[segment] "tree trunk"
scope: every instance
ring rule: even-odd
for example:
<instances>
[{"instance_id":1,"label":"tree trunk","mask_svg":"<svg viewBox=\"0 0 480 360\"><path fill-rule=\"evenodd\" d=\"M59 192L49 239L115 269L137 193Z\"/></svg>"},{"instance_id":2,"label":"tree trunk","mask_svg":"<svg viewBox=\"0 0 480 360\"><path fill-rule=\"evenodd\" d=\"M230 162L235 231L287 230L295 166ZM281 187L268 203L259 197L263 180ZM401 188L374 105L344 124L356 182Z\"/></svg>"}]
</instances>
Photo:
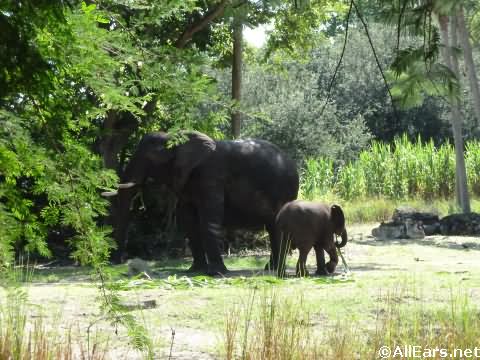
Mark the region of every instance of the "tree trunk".
<instances>
[{"instance_id":1,"label":"tree trunk","mask_svg":"<svg viewBox=\"0 0 480 360\"><path fill-rule=\"evenodd\" d=\"M459 10L456 16L457 18L457 28L460 42L461 42L464 54L464 60L468 76L474 110L477 122L480 122L480 93L477 74L476 73L474 62L473 60L472 49L469 38L469 31L466 25L464 14L463 5Z\"/></svg>"},{"instance_id":2,"label":"tree trunk","mask_svg":"<svg viewBox=\"0 0 480 360\"><path fill-rule=\"evenodd\" d=\"M234 23L233 34L233 51L232 74L232 98L235 102L235 104L238 108L241 100L242 67L242 53L243 51L242 46L243 34L242 36L243 29L243 25L241 21L236 20ZM241 113L236 109L232 112L231 119L231 124L232 134L233 138L240 138L241 120Z\"/></svg>"},{"instance_id":3,"label":"tree trunk","mask_svg":"<svg viewBox=\"0 0 480 360\"><path fill-rule=\"evenodd\" d=\"M451 96L450 104L451 108L451 112L450 117L454 139L456 162L456 187L457 203L464 213L470 213L470 205L467 182L464 154L464 144L462 132L461 112L460 110L458 98ZM450 30L452 37L452 42L450 45L449 32L449 20L448 16L439 15L439 20L442 40L444 45L442 53L446 64L456 76L459 80L459 74L458 61L453 54L451 46L456 46L457 41L456 32L456 25L454 21Z\"/></svg>"}]
</instances>

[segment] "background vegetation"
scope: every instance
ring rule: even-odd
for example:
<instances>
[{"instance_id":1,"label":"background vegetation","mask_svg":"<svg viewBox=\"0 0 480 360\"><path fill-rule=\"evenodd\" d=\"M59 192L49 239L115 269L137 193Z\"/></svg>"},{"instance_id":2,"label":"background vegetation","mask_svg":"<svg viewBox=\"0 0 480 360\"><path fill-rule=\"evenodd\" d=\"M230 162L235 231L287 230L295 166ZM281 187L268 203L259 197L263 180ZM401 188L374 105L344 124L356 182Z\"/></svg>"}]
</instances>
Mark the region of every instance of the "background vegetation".
<instances>
[{"instance_id":1,"label":"background vegetation","mask_svg":"<svg viewBox=\"0 0 480 360\"><path fill-rule=\"evenodd\" d=\"M397 138L391 143L373 141L369 148L360 152L358 159L335 169L334 161L328 158L307 158L302 175L302 194L305 198L314 199L331 192L346 200L353 200L365 198L377 198L382 197L387 199L398 200L418 199L431 200L438 198L448 199L454 197L455 187L455 157L453 146L449 143L445 143L437 148L432 140L423 143L420 137L412 144L405 134L402 138ZM467 165L469 186L473 194L478 196L480 176L478 166L480 159L480 145L477 141L466 142L465 158Z\"/></svg>"}]
</instances>

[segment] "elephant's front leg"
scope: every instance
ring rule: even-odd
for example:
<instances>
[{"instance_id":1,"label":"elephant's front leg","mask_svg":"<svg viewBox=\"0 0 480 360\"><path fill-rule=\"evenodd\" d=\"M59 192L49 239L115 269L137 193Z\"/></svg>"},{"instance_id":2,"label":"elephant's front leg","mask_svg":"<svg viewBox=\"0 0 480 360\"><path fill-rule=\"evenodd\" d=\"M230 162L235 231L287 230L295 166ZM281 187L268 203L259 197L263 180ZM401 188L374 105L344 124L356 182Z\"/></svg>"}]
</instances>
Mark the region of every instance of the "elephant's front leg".
<instances>
[{"instance_id":1,"label":"elephant's front leg","mask_svg":"<svg viewBox=\"0 0 480 360\"><path fill-rule=\"evenodd\" d=\"M320 245L314 245L314 246L316 257L317 266L316 275L327 275L328 273L326 268L324 250Z\"/></svg>"},{"instance_id":2,"label":"elephant's front leg","mask_svg":"<svg viewBox=\"0 0 480 360\"><path fill-rule=\"evenodd\" d=\"M199 221L200 219L199 229L202 240L203 247L207 255L208 267L207 273L210 275L224 274L228 271L224 264L220 250L220 244L224 241L222 229L224 213L224 204L223 191L215 190L205 194L201 197L201 201L198 203Z\"/></svg>"},{"instance_id":3,"label":"elephant's front leg","mask_svg":"<svg viewBox=\"0 0 480 360\"><path fill-rule=\"evenodd\" d=\"M111 254L111 259L113 263L121 263L127 260L128 255L127 250L129 224L131 216L130 209L131 201L137 190L133 189L121 189L118 194L118 198L112 202L111 209L112 212L110 220L114 225L114 237L117 242L117 247Z\"/></svg>"},{"instance_id":4,"label":"elephant's front leg","mask_svg":"<svg viewBox=\"0 0 480 360\"><path fill-rule=\"evenodd\" d=\"M326 265L326 269L329 273L333 273L335 270L339 260L338 257L337 250L334 244L332 242L332 246L330 246L328 250L327 248L326 250L330 258L329 262Z\"/></svg>"},{"instance_id":5,"label":"elephant's front leg","mask_svg":"<svg viewBox=\"0 0 480 360\"><path fill-rule=\"evenodd\" d=\"M177 208L177 220L179 227L185 231L189 241L189 246L192 252L193 262L188 271L191 272L207 272L208 269L205 255L205 251L203 247L202 240L199 233L199 218L195 208L194 208L192 204L180 203Z\"/></svg>"},{"instance_id":6,"label":"elephant's front leg","mask_svg":"<svg viewBox=\"0 0 480 360\"><path fill-rule=\"evenodd\" d=\"M296 275L301 277L308 276L309 274L306 267L306 262L310 248L301 246L299 249L299 256L296 268Z\"/></svg>"}]
</instances>

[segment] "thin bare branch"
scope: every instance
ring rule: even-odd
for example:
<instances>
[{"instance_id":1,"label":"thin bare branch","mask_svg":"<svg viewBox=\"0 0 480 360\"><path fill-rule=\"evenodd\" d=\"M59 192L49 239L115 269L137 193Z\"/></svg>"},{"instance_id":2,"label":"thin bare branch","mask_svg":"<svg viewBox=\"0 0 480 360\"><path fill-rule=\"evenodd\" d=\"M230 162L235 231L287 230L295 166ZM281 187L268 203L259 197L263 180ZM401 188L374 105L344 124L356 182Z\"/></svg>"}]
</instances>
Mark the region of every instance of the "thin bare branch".
<instances>
[{"instance_id":1,"label":"thin bare branch","mask_svg":"<svg viewBox=\"0 0 480 360\"><path fill-rule=\"evenodd\" d=\"M372 40L369 32L368 27L361 13L354 0L351 1L354 7L358 17L362 24L364 28L374 56L378 67L383 79L390 98L391 99L391 103L394 113L397 122L399 122L399 118L398 114L391 91L389 86L385 75L379 60Z\"/></svg>"},{"instance_id":2,"label":"thin bare branch","mask_svg":"<svg viewBox=\"0 0 480 360\"><path fill-rule=\"evenodd\" d=\"M323 106L319 116L320 117L322 116L325 109L330 99L331 94L331 90L335 81L337 74L343 60L344 54L345 52L348 39L349 24L353 5L353 0L350 3L350 5L346 20L344 42L340 58L337 64L333 75L330 81L329 85L327 89L327 98Z\"/></svg>"}]
</instances>

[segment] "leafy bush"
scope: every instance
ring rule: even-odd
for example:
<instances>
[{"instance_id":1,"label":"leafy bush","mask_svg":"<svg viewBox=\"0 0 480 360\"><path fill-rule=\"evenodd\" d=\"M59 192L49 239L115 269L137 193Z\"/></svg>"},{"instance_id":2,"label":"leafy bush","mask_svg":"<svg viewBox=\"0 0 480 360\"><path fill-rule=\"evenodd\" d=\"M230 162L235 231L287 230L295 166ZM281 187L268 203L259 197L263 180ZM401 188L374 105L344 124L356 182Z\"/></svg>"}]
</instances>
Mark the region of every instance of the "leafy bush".
<instances>
[{"instance_id":1,"label":"leafy bush","mask_svg":"<svg viewBox=\"0 0 480 360\"><path fill-rule=\"evenodd\" d=\"M243 94L241 108L243 112L242 137L254 137L268 140L276 144L300 163L311 157L316 157L322 154L340 163L354 159L362 149L366 147L371 137L362 115L358 114L351 116L348 110L331 101L326 105L326 97L319 88L317 74L303 64L289 63L285 60L281 65L285 72L274 71L267 66L258 64L251 64L244 73L243 86ZM218 86L225 95L229 94L230 75L225 72L217 72Z\"/></svg>"}]
</instances>

